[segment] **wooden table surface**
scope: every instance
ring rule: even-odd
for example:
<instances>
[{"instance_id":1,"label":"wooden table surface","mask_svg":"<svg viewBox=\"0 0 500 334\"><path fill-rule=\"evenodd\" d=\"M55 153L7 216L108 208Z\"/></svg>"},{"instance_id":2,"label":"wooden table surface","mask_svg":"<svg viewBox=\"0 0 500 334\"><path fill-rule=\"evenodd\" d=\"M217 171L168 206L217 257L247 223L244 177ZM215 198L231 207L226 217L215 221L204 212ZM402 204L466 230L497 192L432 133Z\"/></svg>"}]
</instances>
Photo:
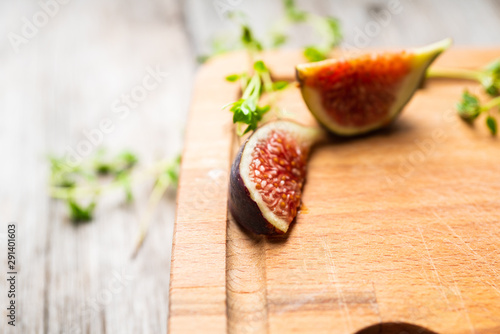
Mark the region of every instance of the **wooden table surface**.
<instances>
[{"instance_id":1,"label":"wooden table surface","mask_svg":"<svg viewBox=\"0 0 500 334\"><path fill-rule=\"evenodd\" d=\"M92 148L105 147L113 151L129 147L138 152L142 162L176 154L182 147L183 133L196 66L196 55L209 51L210 37L216 33L228 33L233 26L224 17L221 9L230 7L247 12L251 23L261 35L282 10L280 1L221 0L217 1L176 0L122 1L73 0L50 7L51 16L43 15L42 6L35 0L20 2L0 2L0 71L3 79L0 84L0 150L4 161L0 175L0 241L2 272L7 273L6 236L7 224L17 222L17 322L15 328L6 325L6 279L0 279L1 333L165 333L167 327L171 241L175 209L174 194L166 196L156 213L148 238L138 257L132 261L129 255L136 236L138 220L148 196L150 185L137 186L137 202L131 207L122 207L119 197L108 197L100 204L93 222L76 227L67 221L64 205L47 197L48 166L45 156L49 153L62 154L85 139L85 132L96 128L105 117L113 119L114 129ZM363 43L370 47L419 45L448 36L453 37L457 45L499 46L500 0L470 1L420 1L400 0L400 13L391 16L381 30ZM297 1L300 7L319 13L327 13L341 18L347 44L355 44L359 34L375 20L374 13L384 13L390 1L304 1ZM132 107L127 117L119 118L113 111L114 103L142 83L149 70L161 73L157 87L149 91L145 99ZM290 46L294 47L310 38L310 32L305 28L297 30ZM35 20L41 27L29 30L26 22Z\"/></svg>"},{"instance_id":2,"label":"wooden table surface","mask_svg":"<svg viewBox=\"0 0 500 334\"><path fill-rule=\"evenodd\" d=\"M186 135L184 157L178 192L178 203L172 256L169 325L170 333L300 333L351 334L369 328L380 334L422 334L427 329L441 334L496 333L500 331L499 267L500 263L500 202L499 197L500 147L484 125L479 123L472 128L461 121L453 107L464 88L474 91L479 88L476 83L447 80L430 80L418 91L391 128L366 136L348 140L332 139L313 149L308 164L307 180L302 193L302 204L296 220L285 235L269 237L258 236L245 232L228 213L229 169L244 138L235 135L230 114L216 107L230 96L239 96L238 88L219 75L234 73L246 59L245 53L232 53L206 63L197 77ZM500 48L470 50L454 48L439 57L435 66L452 67L479 67L499 57ZM317 126L297 87L290 87L279 98L279 108L298 123ZM295 50L264 53L264 58L277 80L289 80L295 76L294 67L304 60ZM380 324L399 323L399 328L373 328Z\"/></svg>"}]
</instances>

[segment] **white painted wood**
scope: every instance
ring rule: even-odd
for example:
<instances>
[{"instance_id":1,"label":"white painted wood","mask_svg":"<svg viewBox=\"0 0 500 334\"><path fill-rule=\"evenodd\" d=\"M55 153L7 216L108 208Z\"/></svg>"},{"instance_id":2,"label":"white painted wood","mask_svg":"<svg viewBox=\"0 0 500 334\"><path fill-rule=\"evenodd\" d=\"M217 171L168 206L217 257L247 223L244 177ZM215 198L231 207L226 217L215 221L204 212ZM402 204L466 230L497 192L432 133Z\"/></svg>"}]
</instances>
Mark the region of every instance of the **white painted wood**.
<instances>
[{"instance_id":1,"label":"white painted wood","mask_svg":"<svg viewBox=\"0 0 500 334\"><path fill-rule=\"evenodd\" d=\"M64 204L49 200L46 189L48 172L45 155L49 153L64 153L67 145L74 147L85 137L83 132L95 128L104 117L113 118L116 129L104 138L102 145L113 151L128 147L138 152L144 164L159 158L173 156L180 152L195 63L183 25L181 10L175 1L118 2L74 1L60 7L59 11L37 35L16 54L5 37L9 31L19 32L23 16L30 17L40 9L38 3L27 4L4 2L0 4L2 75L0 99L0 147L4 159L0 178L1 234L10 220L18 223L19 274L18 279L18 322L15 329L7 328L3 311L0 333L157 333L166 332L170 257L175 201L172 194L164 198L151 226L151 232L140 254L134 261L129 260L138 230L138 221L151 188L151 183L138 186L138 198L135 206L125 207L120 205L122 194L107 198L98 209L95 221L76 227L67 221ZM158 67L169 74L126 119L118 119L111 109L112 102L141 83L148 69ZM6 267L4 238L2 238L1 273ZM2 273L0 302L3 310L6 299Z\"/></svg>"},{"instance_id":2,"label":"white painted wood","mask_svg":"<svg viewBox=\"0 0 500 334\"><path fill-rule=\"evenodd\" d=\"M217 33L232 33L233 25L219 16L213 1L177 0L121 1L74 0L62 5L32 39L15 53L8 39L9 33L21 33L24 17L30 19L42 10L38 1L4 1L0 3L0 146L2 160L0 178L0 273L5 271L5 225L12 220L18 223L19 274L18 279L18 324L15 333L64 333L74 325L83 333L160 333L166 331L171 240L175 205L172 195L162 202L151 228L151 232L138 258L132 263L129 256L137 228L137 222L147 200L150 184L139 186L137 203L131 207L121 207L119 195L108 199L98 208L96 221L76 228L66 221L62 204L48 199L46 189L48 171L45 157L47 153L63 153L67 145L74 146L84 138L82 131L95 128L104 117L112 117L111 103L143 81L147 67L161 66L169 75L127 118L115 120L115 130L104 139L103 145L115 150L128 147L137 151L145 162L177 153L182 145L184 123L188 107L195 66L194 55L209 52L210 37ZM500 26L498 1L401 1L405 9L371 40L369 46L407 45L422 44L451 34L459 45L498 45ZM386 1L309 1L301 0L299 6L318 13L335 15L342 20L347 42L353 39L356 27L363 27L371 20L370 9L384 9ZM255 26L259 36L263 36L273 21L280 15L281 5L278 1L222 0L248 13L250 23ZM111 278L123 269L122 277L131 279L108 301L92 306L89 300L105 295ZM298 47L309 34L308 30L298 29L289 47ZM5 280L0 279L0 308L5 304ZM2 315L0 333L11 333Z\"/></svg>"}]
</instances>

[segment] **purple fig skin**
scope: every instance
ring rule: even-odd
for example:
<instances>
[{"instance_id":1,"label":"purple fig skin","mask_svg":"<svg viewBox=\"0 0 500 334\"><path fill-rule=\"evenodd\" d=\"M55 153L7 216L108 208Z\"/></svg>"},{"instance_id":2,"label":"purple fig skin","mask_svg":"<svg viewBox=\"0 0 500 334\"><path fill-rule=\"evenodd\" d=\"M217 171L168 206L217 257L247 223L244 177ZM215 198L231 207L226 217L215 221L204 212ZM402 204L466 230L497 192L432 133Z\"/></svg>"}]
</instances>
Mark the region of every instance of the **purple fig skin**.
<instances>
[{"instance_id":1,"label":"purple fig skin","mask_svg":"<svg viewBox=\"0 0 500 334\"><path fill-rule=\"evenodd\" d=\"M240 174L240 163L243 152L248 141L240 148L240 149L231 169L229 192L229 210L235 221L248 230L256 234L270 235L277 234L283 234L283 232L277 229L264 218L256 202L250 197L250 193L247 187L246 187Z\"/></svg>"}]
</instances>

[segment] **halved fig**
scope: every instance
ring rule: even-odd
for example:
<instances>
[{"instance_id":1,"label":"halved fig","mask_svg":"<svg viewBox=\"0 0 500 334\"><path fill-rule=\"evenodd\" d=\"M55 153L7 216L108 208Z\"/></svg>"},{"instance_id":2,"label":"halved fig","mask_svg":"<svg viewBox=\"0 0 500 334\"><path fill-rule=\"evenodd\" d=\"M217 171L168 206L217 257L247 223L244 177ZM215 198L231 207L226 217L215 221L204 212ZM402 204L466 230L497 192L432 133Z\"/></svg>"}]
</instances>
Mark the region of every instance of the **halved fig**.
<instances>
[{"instance_id":1,"label":"halved fig","mask_svg":"<svg viewBox=\"0 0 500 334\"><path fill-rule=\"evenodd\" d=\"M297 214L301 201L302 188L306 178L306 164L311 146L321 135L321 131L316 128L306 127L292 121L281 120L268 123L257 129L241 147L231 168L229 203L229 210L236 221L245 228L257 234L280 234L285 233Z\"/></svg>"},{"instance_id":2,"label":"halved fig","mask_svg":"<svg viewBox=\"0 0 500 334\"><path fill-rule=\"evenodd\" d=\"M451 39L447 39L424 47L396 52L373 53L341 59L331 59L323 61L298 65L296 69L297 78L300 84L303 99L312 113L320 123L333 133L345 136L356 135L369 132L388 125L400 112L410 99L421 83L430 64L445 50L451 45Z\"/></svg>"}]
</instances>

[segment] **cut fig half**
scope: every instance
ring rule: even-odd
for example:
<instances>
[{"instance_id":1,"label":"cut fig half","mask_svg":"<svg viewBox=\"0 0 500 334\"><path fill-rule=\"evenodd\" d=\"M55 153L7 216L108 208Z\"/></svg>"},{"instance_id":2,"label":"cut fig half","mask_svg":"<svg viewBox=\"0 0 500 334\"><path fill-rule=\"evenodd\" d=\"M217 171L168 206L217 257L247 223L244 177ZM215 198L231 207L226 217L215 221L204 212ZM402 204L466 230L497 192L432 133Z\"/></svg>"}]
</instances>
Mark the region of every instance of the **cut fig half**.
<instances>
[{"instance_id":1,"label":"cut fig half","mask_svg":"<svg viewBox=\"0 0 500 334\"><path fill-rule=\"evenodd\" d=\"M232 166L230 179L229 210L236 221L245 228L257 234L285 234L296 216L301 202L302 189L306 176L306 165L310 149L313 143L321 137L321 130L304 126L292 121L280 120L271 122L257 129L241 147Z\"/></svg>"},{"instance_id":2,"label":"cut fig half","mask_svg":"<svg viewBox=\"0 0 500 334\"><path fill-rule=\"evenodd\" d=\"M337 135L350 136L366 133L388 125L401 111L411 98L420 85L425 76L427 69L434 60L451 45L451 39L447 39L424 47L396 52L373 53L339 59L330 59L318 62L297 65L296 72L303 98L309 109L319 122L329 130Z\"/></svg>"}]
</instances>

